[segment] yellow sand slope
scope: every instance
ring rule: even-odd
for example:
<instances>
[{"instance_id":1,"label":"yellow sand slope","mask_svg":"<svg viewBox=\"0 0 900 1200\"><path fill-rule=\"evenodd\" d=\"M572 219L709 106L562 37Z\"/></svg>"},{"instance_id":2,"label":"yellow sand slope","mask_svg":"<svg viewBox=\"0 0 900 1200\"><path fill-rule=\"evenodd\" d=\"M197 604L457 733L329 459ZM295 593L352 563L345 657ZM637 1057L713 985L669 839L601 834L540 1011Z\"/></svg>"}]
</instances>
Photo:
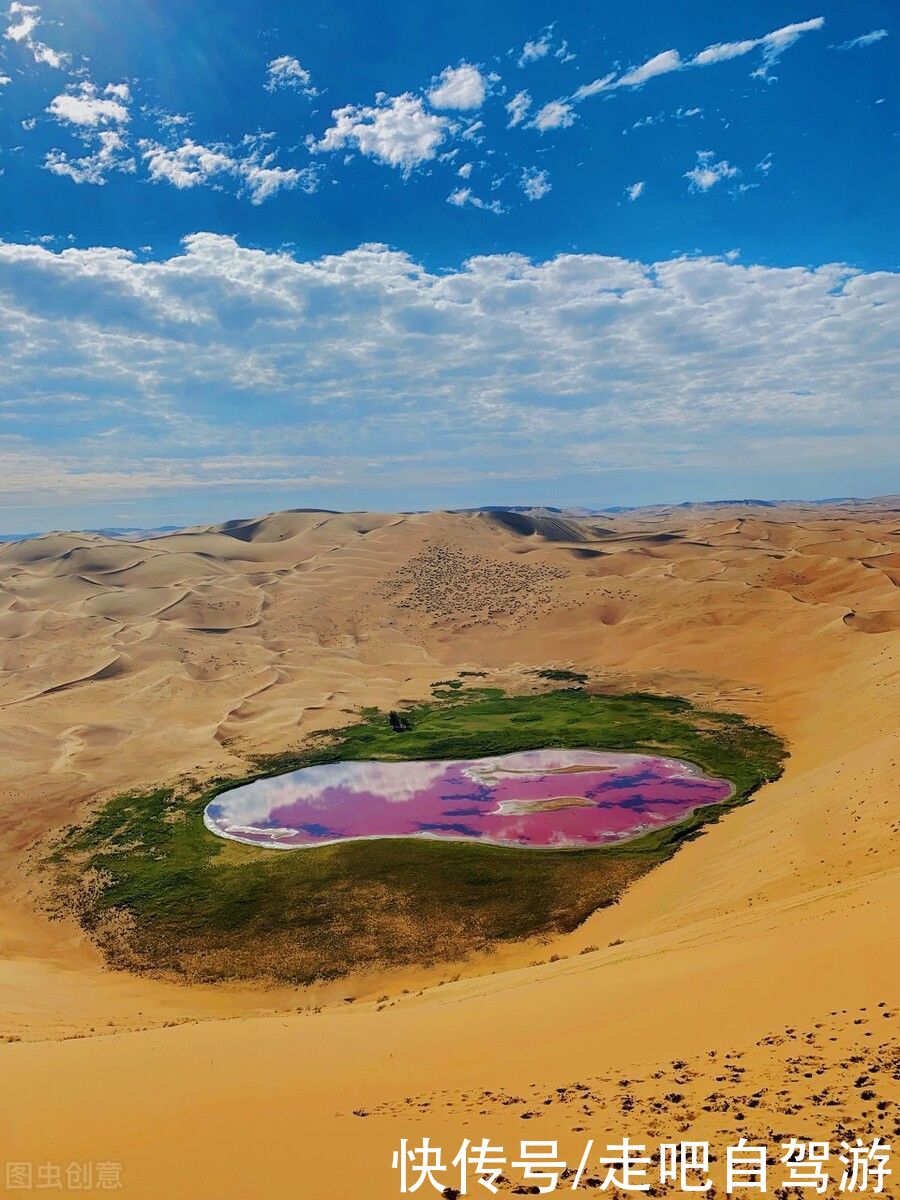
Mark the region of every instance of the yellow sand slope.
<instances>
[{"instance_id":1,"label":"yellow sand slope","mask_svg":"<svg viewBox=\"0 0 900 1200\"><path fill-rule=\"evenodd\" d=\"M888 500L857 505L655 509L598 517L284 513L132 543L83 534L56 534L0 548L0 1035L13 1039L0 1046L0 1161L118 1160L128 1197L230 1200L397 1195L389 1154L401 1136L431 1138L455 1150L461 1138L489 1136L516 1151L519 1137L559 1138L573 1154L587 1136L708 1137L722 1145L738 1130L774 1143L781 1132L828 1139L840 1118L857 1132L894 1130L890 1038L895 1038L898 800L900 504ZM792 754L784 776L558 944L515 948L443 974L349 981L311 992L195 988L110 973L75 926L43 916L44 879L35 865L47 838L104 796L123 788L239 769L246 754L286 748L311 730L343 722L357 706L421 697L452 669L484 669L514 688L530 667L574 665L606 682L673 692L747 713L785 736Z\"/></svg>"}]
</instances>

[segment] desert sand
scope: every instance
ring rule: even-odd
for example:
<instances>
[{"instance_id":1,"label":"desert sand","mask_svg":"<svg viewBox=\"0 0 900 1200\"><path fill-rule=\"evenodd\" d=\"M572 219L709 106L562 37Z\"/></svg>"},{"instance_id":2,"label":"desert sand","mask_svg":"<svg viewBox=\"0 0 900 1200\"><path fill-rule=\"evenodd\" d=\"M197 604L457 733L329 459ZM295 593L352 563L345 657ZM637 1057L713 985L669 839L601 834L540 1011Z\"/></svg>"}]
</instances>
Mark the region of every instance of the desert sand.
<instances>
[{"instance_id":1,"label":"desert sand","mask_svg":"<svg viewBox=\"0 0 900 1200\"><path fill-rule=\"evenodd\" d=\"M888 500L820 505L663 507L579 519L550 514L341 514L290 512L136 541L57 533L0 548L0 1161L120 1161L124 1196L163 1200L389 1197L399 1193L389 1159L400 1138L428 1136L453 1154L463 1138L489 1137L517 1158L518 1138L558 1138L563 1156L578 1156L587 1136L659 1140L707 1136L720 1150L742 1132L776 1146L782 1135L824 1139L879 1133L898 1144L896 1019L900 715L900 501ZM251 754L284 750L312 731L345 723L360 705L391 707L422 696L450 671L483 670L509 688L527 686L528 670L552 665L589 672L595 685L674 693L766 723L789 744L786 773L568 936L434 971L345 980L320 988L198 987L111 971L74 921L48 916L48 880L40 858L56 833L111 795L131 787L238 772Z\"/></svg>"}]
</instances>

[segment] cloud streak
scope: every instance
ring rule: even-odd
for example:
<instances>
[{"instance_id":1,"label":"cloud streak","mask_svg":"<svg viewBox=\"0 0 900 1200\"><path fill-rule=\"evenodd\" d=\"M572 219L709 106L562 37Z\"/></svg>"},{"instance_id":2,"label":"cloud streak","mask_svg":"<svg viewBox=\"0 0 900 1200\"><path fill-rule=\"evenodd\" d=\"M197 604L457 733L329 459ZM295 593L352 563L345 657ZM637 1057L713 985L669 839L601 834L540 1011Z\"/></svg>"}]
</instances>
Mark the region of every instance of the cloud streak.
<instances>
[{"instance_id":1,"label":"cloud streak","mask_svg":"<svg viewBox=\"0 0 900 1200\"><path fill-rule=\"evenodd\" d=\"M880 41L888 36L888 30L882 28L873 30L867 33L848 40L833 48L840 50L847 50L857 48L864 48L874 44Z\"/></svg>"},{"instance_id":2,"label":"cloud streak","mask_svg":"<svg viewBox=\"0 0 900 1200\"><path fill-rule=\"evenodd\" d=\"M804 34L822 29L825 23L821 16L805 21L785 26L758 37L739 41L713 44L689 58L683 58L677 49L670 49L657 53L643 63L630 68L622 74L612 71L576 89L569 98L553 102L565 107L582 102L591 97L624 88L637 89L662 76L695 68L705 67L742 57L756 50L762 50L762 62L750 75L763 79L770 79L770 71L782 54ZM536 128L542 128L534 122Z\"/></svg>"},{"instance_id":3,"label":"cloud streak","mask_svg":"<svg viewBox=\"0 0 900 1200\"><path fill-rule=\"evenodd\" d=\"M688 65L693 66L706 66L744 56L759 48L763 50L763 63L752 74L758 77L765 77L770 67L775 63L782 53L795 43L805 33L821 30L825 23L821 16L812 19L782 27L758 38L728 43L719 43L709 46L694 57Z\"/></svg>"}]
</instances>

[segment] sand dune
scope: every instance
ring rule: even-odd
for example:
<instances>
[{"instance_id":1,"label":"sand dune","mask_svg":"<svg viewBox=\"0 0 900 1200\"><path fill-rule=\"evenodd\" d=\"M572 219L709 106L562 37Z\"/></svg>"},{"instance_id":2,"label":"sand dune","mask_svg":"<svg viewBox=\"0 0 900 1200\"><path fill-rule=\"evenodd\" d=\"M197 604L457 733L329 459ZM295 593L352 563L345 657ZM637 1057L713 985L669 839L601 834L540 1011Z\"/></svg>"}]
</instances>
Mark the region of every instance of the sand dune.
<instances>
[{"instance_id":1,"label":"sand dune","mask_svg":"<svg viewBox=\"0 0 900 1200\"><path fill-rule=\"evenodd\" d=\"M389 1154L401 1135L458 1144L463 1137L555 1137L574 1147L579 1129L661 1138L781 1131L828 1139L839 1118L856 1131L894 1132L896 1084L882 1068L871 1090L853 1086L870 1063L896 1063L896 937L898 794L900 538L895 501L826 506L682 507L580 517L550 513L344 514L292 511L136 541L65 532L0 547L0 1034L4 1085L0 1116L10 1159L120 1159L128 1196L228 1200L397 1195ZM792 754L784 777L632 887L621 902L554 944L508 947L491 957L434 970L346 980L304 991L198 987L111 972L74 922L49 919L41 856L55 833L108 795L130 788L241 771L250 755L286 749L311 731L344 723L360 705L394 706L460 669L486 671L505 687L527 687L530 670L552 666L588 671L597 685L676 693L765 721L787 740ZM826 1086L837 1107L815 1099Z\"/></svg>"}]
</instances>

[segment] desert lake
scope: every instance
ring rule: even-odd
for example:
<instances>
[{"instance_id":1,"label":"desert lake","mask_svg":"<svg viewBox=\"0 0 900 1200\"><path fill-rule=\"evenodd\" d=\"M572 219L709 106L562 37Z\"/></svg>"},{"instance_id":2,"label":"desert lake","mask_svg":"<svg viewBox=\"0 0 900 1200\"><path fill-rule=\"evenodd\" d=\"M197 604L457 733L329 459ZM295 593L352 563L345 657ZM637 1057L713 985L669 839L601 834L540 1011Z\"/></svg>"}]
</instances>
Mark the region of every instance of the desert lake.
<instances>
[{"instance_id":1,"label":"desert lake","mask_svg":"<svg viewBox=\"0 0 900 1200\"><path fill-rule=\"evenodd\" d=\"M732 785L683 760L659 756L578 749L540 749L466 760L408 761L345 761L305 767L276 777L261 778L220 794L205 807L204 822L213 834L259 847L297 849L367 838L423 838L458 839L522 848L582 848L614 843L680 820L695 809L723 801L732 794Z\"/></svg>"}]
</instances>

